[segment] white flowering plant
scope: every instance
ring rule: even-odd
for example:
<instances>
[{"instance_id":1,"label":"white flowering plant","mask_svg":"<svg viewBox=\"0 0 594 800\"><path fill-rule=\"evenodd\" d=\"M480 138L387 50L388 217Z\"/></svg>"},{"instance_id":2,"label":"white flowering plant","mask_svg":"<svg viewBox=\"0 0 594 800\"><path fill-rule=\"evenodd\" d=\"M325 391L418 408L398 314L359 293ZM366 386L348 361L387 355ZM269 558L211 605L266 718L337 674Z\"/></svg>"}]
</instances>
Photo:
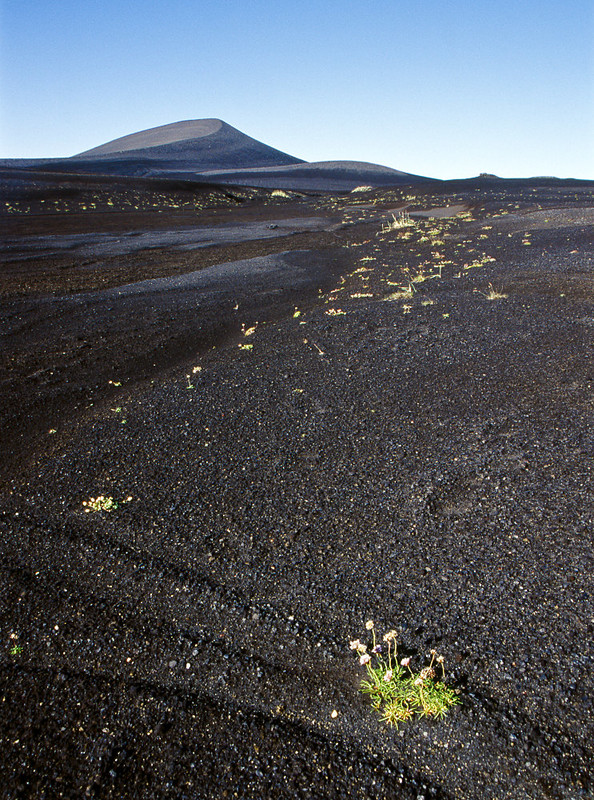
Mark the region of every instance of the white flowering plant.
<instances>
[{"instance_id":1,"label":"white flowering plant","mask_svg":"<svg viewBox=\"0 0 594 800\"><path fill-rule=\"evenodd\" d=\"M129 496L120 502L116 502L113 497L101 495L95 498L91 497L82 503L82 504L86 513L95 512L100 512L104 511L109 512L116 510L123 504L131 502L133 498Z\"/></svg>"},{"instance_id":2,"label":"white flowering plant","mask_svg":"<svg viewBox=\"0 0 594 800\"><path fill-rule=\"evenodd\" d=\"M366 668L368 679L361 682L361 691L370 696L372 707L382 715L382 719L388 724L397 728L399 723L409 720L416 714L422 717L443 718L449 709L460 702L457 692L445 684L444 657L431 650L431 663L418 672L414 672L410 667L411 657L398 658L397 632L393 629L384 635L381 644L377 642L374 623L370 620L366 624L366 629L372 633L373 642L370 650L358 639L350 642L350 648L358 654L360 664ZM437 674L435 664L441 666L441 680Z\"/></svg>"}]
</instances>

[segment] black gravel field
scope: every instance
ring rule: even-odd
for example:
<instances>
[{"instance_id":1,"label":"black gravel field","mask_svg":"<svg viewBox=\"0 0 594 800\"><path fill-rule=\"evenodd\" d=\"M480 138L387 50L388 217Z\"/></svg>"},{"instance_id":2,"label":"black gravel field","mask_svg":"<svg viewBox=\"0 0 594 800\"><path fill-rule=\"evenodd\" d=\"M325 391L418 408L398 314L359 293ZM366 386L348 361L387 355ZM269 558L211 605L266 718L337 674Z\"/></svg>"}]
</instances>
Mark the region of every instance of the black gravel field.
<instances>
[{"instance_id":1,"label":"black gravel field","mask_svg":"<svg viewBox=\"0 0 594 800\"><path fill-rule=\"evenodd\" d=\"M0 569L0 798L39 798L387 798L401 800L570 800L594 797L594 494L593 490L594 184L581 182L483 180L329 195L306 195L144 180L36 177L30 184L4 172L0 229L7 243L2 270ZM420 670L433 648L444 656L446 680L461 700L442 720L416 718L391 729L358 690L365 673L349 646L372 618L379 633L395 628L401 652ZM119 507L90 513L84 504L101 495Z\"/></svg>"}]
</instances>

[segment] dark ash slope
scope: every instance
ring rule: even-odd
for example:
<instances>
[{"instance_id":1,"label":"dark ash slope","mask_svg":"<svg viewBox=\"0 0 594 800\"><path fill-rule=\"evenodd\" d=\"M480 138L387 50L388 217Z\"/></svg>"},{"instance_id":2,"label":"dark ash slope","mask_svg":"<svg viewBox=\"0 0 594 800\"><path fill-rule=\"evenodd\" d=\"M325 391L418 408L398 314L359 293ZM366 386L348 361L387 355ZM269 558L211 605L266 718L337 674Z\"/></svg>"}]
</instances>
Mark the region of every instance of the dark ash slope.
<instances>
[{"instance_id":1,"label":"dark ash slope","mask_svg":"<svg viewBox=\"0 0 594 800\"><path fill-rule=\"evenodd\" d=\"M111 231L172 231L191 214L212 225L327 217L328 229L210 248L210 265L169 247L131 254L122 280L123 256L60 260L52 255L5 265L13 287L0 301L6 346L2 351L5 452L24 431L27 445L4 480L0 511L0 798L70 798L332 800L587 800L594 793L594 613L592 384L594 355L592 185L503 184L438 186L294 200L260 196L259 202L223 207L217 193L208 208L183 210L180 194L160 196L160 207L130 215L127 194L98 195L93 211L76 210L77 230L94 233L112 215ZM433 647L445 656L446 679L459 690L462 703L443 720L414 719L396 731L385 726L358 690L363 672L348 645L373 618L379 631L397 628L402 651L418 670ZM35 216L69 235L74 209L59 212L44 205ZM83 502L100 494L125 502L112 512L85 513ZM414 224L384 233L381 222L407 208ZM32 219L32 207L15 203L8 219ZM35 237L19 227L27 249Z\"/></svg>"}]
</instances>

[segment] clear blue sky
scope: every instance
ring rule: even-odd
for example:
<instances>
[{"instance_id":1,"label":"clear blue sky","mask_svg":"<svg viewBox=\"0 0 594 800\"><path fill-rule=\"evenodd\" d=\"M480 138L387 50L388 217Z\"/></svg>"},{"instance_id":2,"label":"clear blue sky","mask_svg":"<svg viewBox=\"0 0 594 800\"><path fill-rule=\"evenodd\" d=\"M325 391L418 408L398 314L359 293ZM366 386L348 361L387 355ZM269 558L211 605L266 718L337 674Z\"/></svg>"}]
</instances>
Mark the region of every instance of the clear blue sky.
<instances>
[{"instance_id":1,"label":"clear blue sky","mask_svg":"<svg viewBox=\"0 0 594 800\"><path fill-rule=\"evenodd\" d=\"M0 158L68 156L129 133L179 120L219 117L252 137L306 160L360 159L438 178L467 177L488 171L506 177L545 175L594 179L594 0L291 0L1 0Z\"/></svg>"}]
</instances>

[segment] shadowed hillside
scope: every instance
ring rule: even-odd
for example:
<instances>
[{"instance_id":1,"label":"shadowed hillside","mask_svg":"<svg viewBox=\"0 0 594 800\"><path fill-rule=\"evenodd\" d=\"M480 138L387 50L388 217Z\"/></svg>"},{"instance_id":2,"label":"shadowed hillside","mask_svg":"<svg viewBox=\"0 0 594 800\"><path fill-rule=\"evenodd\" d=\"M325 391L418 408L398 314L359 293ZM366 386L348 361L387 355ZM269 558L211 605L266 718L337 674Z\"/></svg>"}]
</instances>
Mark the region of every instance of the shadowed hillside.
<instances>
[{"instance_id":1,"label":"shadowed hillside","mask_svg":"<svg viewBox=\"0 0 594 800\"><path fill-rule=\"evenodd\" d=\"M302 163L299 159L268 146L244 134L221 120L205 119L180 122L154 128L121 138L75 156L70 160L85 164L98 158L102 164L112 164L116 171L125 170L128 162L146 165L147 173L187 170L198 172L214 169L231 169L245 167L266 167Z\"/></svg>"},{"instance_id":2,"label":"shadowed hillside","mask_svg":"<svg viewBox=\"0 0 594 800\"><path fill-rule=\"evenodd\" d=\"M349 191L359 186L382 187L425 182L437 183L436 179L416 175L367 162L345 161L328 161L324 162L303 163L271 167L222 171L210 171L203 173L204 178L220 183L272 188L281 188L300 191L314 190L331 191Z\"/></svg>"}]
</instances>

